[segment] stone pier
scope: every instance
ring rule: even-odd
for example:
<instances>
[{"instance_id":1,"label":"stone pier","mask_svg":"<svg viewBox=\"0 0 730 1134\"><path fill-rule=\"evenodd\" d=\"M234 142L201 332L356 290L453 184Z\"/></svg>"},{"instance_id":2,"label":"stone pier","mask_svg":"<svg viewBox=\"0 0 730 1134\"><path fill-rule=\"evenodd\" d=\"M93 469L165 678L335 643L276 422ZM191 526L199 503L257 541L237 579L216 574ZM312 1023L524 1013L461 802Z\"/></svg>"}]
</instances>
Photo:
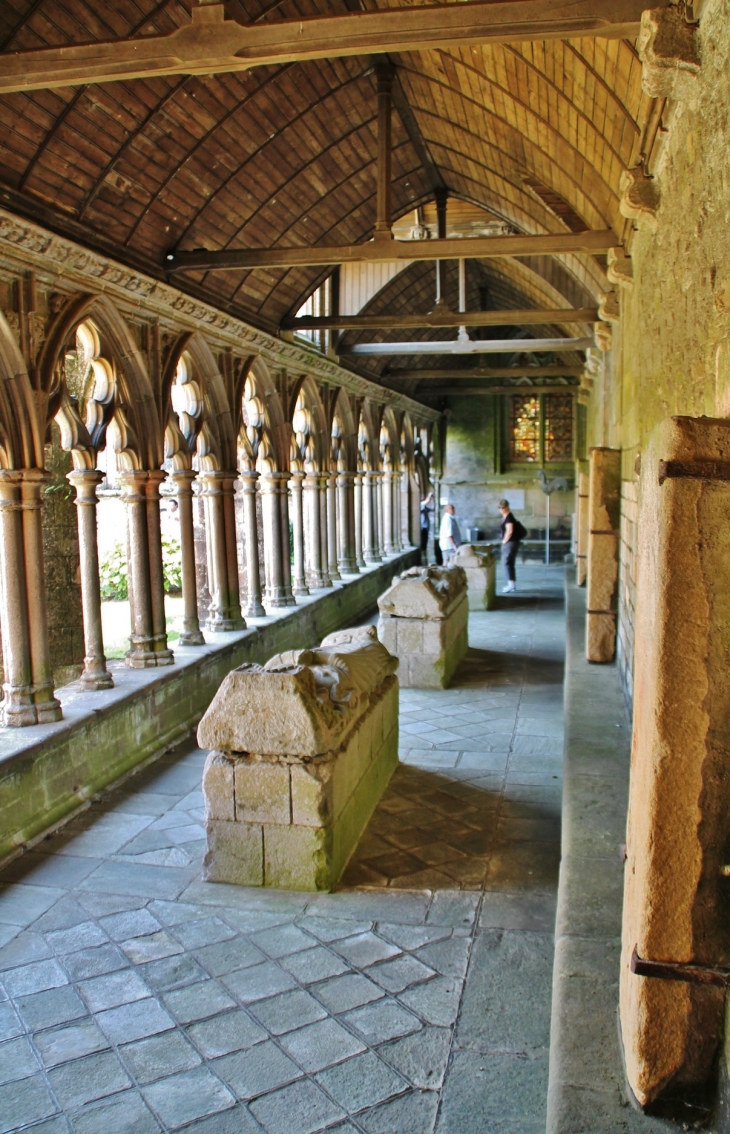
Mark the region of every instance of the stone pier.
<instances>
[{"instance_id":1,"label":"stone pier","mask_svg":"<svg viewBox=\"0 0 730 1134\"><path fill-rule=\"evenodd\" d=\"M727 816L730 803L728 722L730 709L727 661L730 651L730 589L726 567L730 559L730 421L674 416L656 427L641 460L633 744L630 788L621 967L621 1026L628 1079L636 1098L644 1105L673 1090L701 1088L714 1073L716 1049L722 1032L725 993L722 987L638 975L630 970L634 951L643 960L710 966L727 963Z\"/></svg>"},{"instance_id":2,"label":"stone pier","mask_svg":"<svg viewBox=\"0 0 730 1134\"><path fill-rule=\"evenodd\" d=\"M590 481L589 462L581 460L577 462L577 495L576 518L576 583L580 586L585 585L587 574L588 541L589 525L589 487Z\"/></svg>"},{"instance_id":3,"label":"stone pier","mask_svg":"<svg viewBox=\"0 0 730 1134\"><path fill-rule=\"evenodd\" d=\"M376 639L374 627L331 634L319 648L277 654L263 666L249 663L229 673L198 728L199 743L210 750L203 776L208 850L204 870L205 880L292 890L330 890L339 878L398 762L398 681L394 674L398 663Z\"/></svg>"},{"instance_id":4,"label":"stone pier","mask_svg":"<svg viewBox=\"0 0 730 1134\"><path fill-rule=\"evenodd\" d=\"M392 586L378 599L379 610L378 637L388 650L400 659L399 679L402 686L421 688L446 688L468 648L468 608L466 573L460 566L412 568L395 579Z\"/></svg>"},{"instance_id":5,"label":"stone pier","mask_svg":"<svg viewBox=\"0 0 730 1134\"><path fill-rule=\"evenodd\" d=\"M590 478L588 510L587 611L586 634L586 656L588 661L601 663L610 662L615 657L618 599L621 452L615 449L597 447L590 450Z\"/></svg>"},{"instance_id":6,"label":"stone pier","mask_svg":"<svg viewBox=\"0 0 730 1134\"><path fill-rule=\"evenodd\" d=\"M490 547L478 547L468 543L459 547L454 558L454 565L462 568L467 577L468 610L492 610L495 604L496 592L496 556Z\"/></svg>"}]
</instances>

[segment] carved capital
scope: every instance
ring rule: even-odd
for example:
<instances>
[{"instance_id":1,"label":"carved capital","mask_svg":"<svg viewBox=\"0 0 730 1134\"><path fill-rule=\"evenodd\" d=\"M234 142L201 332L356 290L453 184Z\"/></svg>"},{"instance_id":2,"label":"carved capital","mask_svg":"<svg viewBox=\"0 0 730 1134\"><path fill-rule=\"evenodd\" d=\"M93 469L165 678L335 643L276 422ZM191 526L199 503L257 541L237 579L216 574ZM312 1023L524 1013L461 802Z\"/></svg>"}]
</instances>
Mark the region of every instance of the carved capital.
<instances>
[{"instance_id":1,"label":"carved capital","mask_svg":"<svg viewBox=\"0 0 730 1134\"><path fill-rule=\"evenodd\" d=\"M700 61L697 31L697 26L687 22L684 4L664 8L647 10L642 13L641 28L637 43L638 52L642 65L642 88L648 96L658 98L687 99L696 94L700 69Z\"/></svg>"},{"instance_id":2,"label":"carved capital","mask_svg":"<svg viewBox=\"0 0 730 1134\"><path fill-rule=\"evenodd\" d=\"M656 180L646 174L643 164L639 164L633 168L625 170L621 177L619 188L620 193L619 208L621 215L647 225L652 231L656 231L658 223L656 215L661 201L661 193Z\"/></svg>"}]
</instances>

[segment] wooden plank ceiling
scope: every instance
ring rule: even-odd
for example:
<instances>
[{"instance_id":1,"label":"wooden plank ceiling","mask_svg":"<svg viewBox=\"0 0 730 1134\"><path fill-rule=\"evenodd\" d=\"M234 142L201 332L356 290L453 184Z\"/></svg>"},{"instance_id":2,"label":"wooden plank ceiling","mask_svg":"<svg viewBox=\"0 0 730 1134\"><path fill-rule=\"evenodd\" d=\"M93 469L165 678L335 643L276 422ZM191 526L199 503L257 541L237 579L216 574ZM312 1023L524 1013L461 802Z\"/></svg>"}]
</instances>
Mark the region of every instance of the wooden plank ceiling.
<instances>
[{"instance_id":1,"label":"wooden plank ceiling","mask_svg":"<svg viewBox=\"0 0 730 1134\"><path fill-rule=\"evenodd\" d=\"M0 200L26 214L160 276L167 250L356 243L370 238L375 215L377 133L376 84L372 57L353 57L264 68L216 76L155 78L7 95L0 98ZM619 235L618 186L622 170L636 161L650 104L641 91L641 70L633 43L588 38L431 51L393 56L399 90L393 117L393 212L399 218L432 201L440 182L453 198L484 209L523 233L556 233L613 227ZM13 51L172 31L190 20L189 4L172 0L6 0L0 6L0 51ZM577 255L470 263L467 306L516 307L592 306L606 285L600 258ZM302 303L330 269L294 269L192 273L174 283L262 327L275 328ZM243 22L272 21L358 9L361 0L226 0L227 15ZM374 311L427 311L434 301L434 265L417 263L396 276L372 302ZM389 359L377 358L360 364L373 376L389 368ZM447 266L446 299L455 306L455 268ZM397 7L403 0L362 0L362 8ZM408 338L443 337L443 332L409 331ZM564 327L554 333L583 334L584 328ZM349 333L347 343L364 341L362 334ZM369 340L389 337L367 332Z\"/></svg>"}]
</instances>

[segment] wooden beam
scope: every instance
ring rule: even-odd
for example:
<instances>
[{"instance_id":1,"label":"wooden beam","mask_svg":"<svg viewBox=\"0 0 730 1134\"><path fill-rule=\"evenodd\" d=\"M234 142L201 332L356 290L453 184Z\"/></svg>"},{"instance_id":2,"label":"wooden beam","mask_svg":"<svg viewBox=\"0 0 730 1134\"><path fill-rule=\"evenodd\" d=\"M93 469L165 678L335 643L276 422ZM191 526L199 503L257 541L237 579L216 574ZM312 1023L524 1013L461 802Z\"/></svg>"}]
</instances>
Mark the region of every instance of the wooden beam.
<instances>
[{"instance_id":1,"label":"wooden beam","mask_svg":"<svg viewBox=\"0 0 730 1134\"><path fill-rule=\"evenodd\" d=\"M281 327L285 330L343 329L443 328L465 326L507 326L593 323L599 319L597 308L558 308L552 309L497 310L464 312L439 311L424 314L376 315L334 315L322 317L308 316L283 319Z\"/></svg>"},{"instance_id":2,"label":"wooden beam","mask_svg":"<svg viewBox=\"0 0 730 1134\"><path fill-rule=\"evenodd\" d=\"M350 246L312 246L259 249L251 248L216 251L201 249L168 253L165 260L166 271L244 270L337 265L345 263L358 263L430 261L445 259L500 258L515 256L605 252L619 243L612 230L590 230L582 233L494 236L402 241L384 238Z\"/></svg>"},{"instance_id":3,"label":"wooden beam","mask_svg":"<svg viewBox=\"0 0 730 1134\"><path fill-rule=\"evenodd\" d=\"M576 395L581 387L555 384L537 386L465 386L461 387L447 386L436 386L416 391L413 397L452 396L474 396L554 393L571 394Z\"/></svg>"},{"instance_id":4,"label":"wooden beam","mask_svg":"<svg viewBox=\"0 0 730 1134\"><path fill-rule=\"evenodd\" d=\"M361 356L415 355L442 355L457 356L491 353L516 354L530 352L552 352L564 350L578 351L587 349L594 345L593 336L580 338L473 340L463 337L460 331L458 339L441 341L429 340L414 340L403 342L358 343L340 352L340 357Z\"/></svg>"},{"instance_id":5,"label":"wooden beam","mask_svg":"<svg viewBox=\"0 0 730 1134\"><path fill-rule=\"evenodd\" d=\"M553 366L481 367L444 369L387 369L382 373L382 378L427 381L450 380L472 380L482 378L504 379L525 377L542 379L562 377L567 378L581 378L584 372L584 366L571 366L551 365Z\"/></svg>"},{"instance_id":6,"label":"wooden beam","mask_svg":"<svg viewBox=\"0 0 730 1134\"><path fill-rule=\"evenodd\" d=\"M391 239L392 213L392 180L391 175L392 159L392 93L394 70L391 64L386 60L379 60L376 66L377 83L378 137L376 206L376 219L373 238L377 241Z\"/></svg>"},{"instance_id":7,"label":"wooden beam","mask_svg":"<svg viewBox=\"0 0 730 1134\"><path fill-rule=\"evenodd\" d=\"M336 16L300 18L246 26L224 18L223 3L202 4L192 9L192 22L170 34L8 53L0 57L0 93L180 74L213 74L301 61L376 53L421 51L483 43L500 43L591 36L635 40L646 0L498 0L485 3L457 3L348 13Z\"/></svg>"}]
</instances>

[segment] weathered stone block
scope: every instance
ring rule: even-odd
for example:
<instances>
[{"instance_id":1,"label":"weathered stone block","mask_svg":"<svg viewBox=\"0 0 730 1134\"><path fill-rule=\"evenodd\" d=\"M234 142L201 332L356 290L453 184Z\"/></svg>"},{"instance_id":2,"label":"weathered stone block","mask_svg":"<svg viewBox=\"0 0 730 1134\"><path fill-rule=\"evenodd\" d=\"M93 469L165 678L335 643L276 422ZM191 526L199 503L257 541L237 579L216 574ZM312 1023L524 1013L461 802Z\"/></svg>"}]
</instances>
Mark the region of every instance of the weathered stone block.
<instances>
[{"instance_id":1,"label":"weathered stone block","mask_svg":"<svg viewBox=\"0 0 730 1134\"><path fill-rule=\"evenodd\" d=\"M616 628L619 593L618 578L619 560L621 480L621 451L608 448L593 448L590 452L590 475L588 511L587 609L586 632L586 656L588 661L601 663L612 661L615 654ZM611 621L614 627L611 633L607 627Z\"/></svg>"},{"instance_id":2,"label":"weathered stone block","mask_svg":"<svg viewBox=\"0 0 730 1134\"><path fill-rule=\"evenodd\" d=\"M288 765L271 763L261 760L237 760L234 769L235 791L235 819L250 823L289 823L291 818L290 770Z\"/></svg>"},{"instance_id":3,"label":"weathered stone block","mask_svg":"<svg viewBox=\"0 0 730 1134\"><path fill-rule=\"evenodd\" d=\"M220 752L213 751L208 754L203 773L203 791L205 803L206 823L210 820L227 821L235 821L234 764Z\"/></svg>"},{"instance_id":4,"label":"weathered stone block","mask_svg":"<svg viewBox=\"0 0 730 1134\"><path fill-rule=\"evenodd\" d=\"M429 688L445 688L468 649L468 619L467 576L462 566L415 568L401 575L378 601L380 612L378 632L381 641L392 641L395 633L397 655L400 661L400 683L405 686Z\"/></svg>"},{"instance_id":5,"label":"weathered stone block","mask_svg":"<svg viewBox=\"0 0 730 1134\"><path fill-rule=\"evenodd\" d=\"M642 1105L687 1089L704 1087L712 1074L723 1025L724 989L648 978L630 972L634 948L641 958L713 966L726 952L727 823L730 801L728 726L730 703L727 662L730 651L730 590L727 567L730 557L730 482L725 478L730 459L730 422L724 419L673 417L656 426L642 455L634 664L634 715L623 917L620 1017L628 1080Z\"/></svg>"},{"instance_id":6,"label":"weathered stone block","mask_svg":"<svg viewBox=\"0 0 730 1134\"><path fill-rule=\"evenodd\" d=\"M589 521L589 465L587 461L581 460L577 462L578 468L578 484L576 524L577 528L576 567L576 581L578 586L582 586L586 583L587 571Z\"/></svg>"},{"instance_id":7,"label":"weathered stone block","mask_svg":"<svg viewBox=\"0 0 730 1134\"><path fill-rule=\"evenodd\" d=\"M226 882L246 886L262 886L264 881L263 834L261 825L210 820L206 822L207 848L203 870L203 879L212 882Z\"/></svg>"},{"instance_id":8,"label":"weathered stone block","mask_svg":"<svg viewBox=\"0 0 730 1134\"><path fill-rule=\"evenodd\" d=\"M397 763L398 682L393 672L398 663L377 640L373 627L333 635L316 649L275 656L264 666L246 666L224 682L199 730L200 738L219 736L268 743L271 747L211 754L205 766L204 793L210 788L211 799L205 803L210 820L206 876L213 880L305 890L329 889L336 883ZM275 710L277 723L256 719ZM227 718L246 711L246 721ZM242 846L236 849L236 832L241 831ZM252 837L253 830L259 833L258 844Z\"/></svg>"},{"instance_id":9,"label":"weathered stone block","mask_svg":"<svg viewBox=\"0 0 730 1134\"><path fill-rule=\"evenodd\" d=\"M462 544L457 550L453 563L464 570L467 580L469 610L488 610L494 607L496 595L496 572L497 560L491 548L480 548L470 544Z\"/></svg>"}]
</instances>

